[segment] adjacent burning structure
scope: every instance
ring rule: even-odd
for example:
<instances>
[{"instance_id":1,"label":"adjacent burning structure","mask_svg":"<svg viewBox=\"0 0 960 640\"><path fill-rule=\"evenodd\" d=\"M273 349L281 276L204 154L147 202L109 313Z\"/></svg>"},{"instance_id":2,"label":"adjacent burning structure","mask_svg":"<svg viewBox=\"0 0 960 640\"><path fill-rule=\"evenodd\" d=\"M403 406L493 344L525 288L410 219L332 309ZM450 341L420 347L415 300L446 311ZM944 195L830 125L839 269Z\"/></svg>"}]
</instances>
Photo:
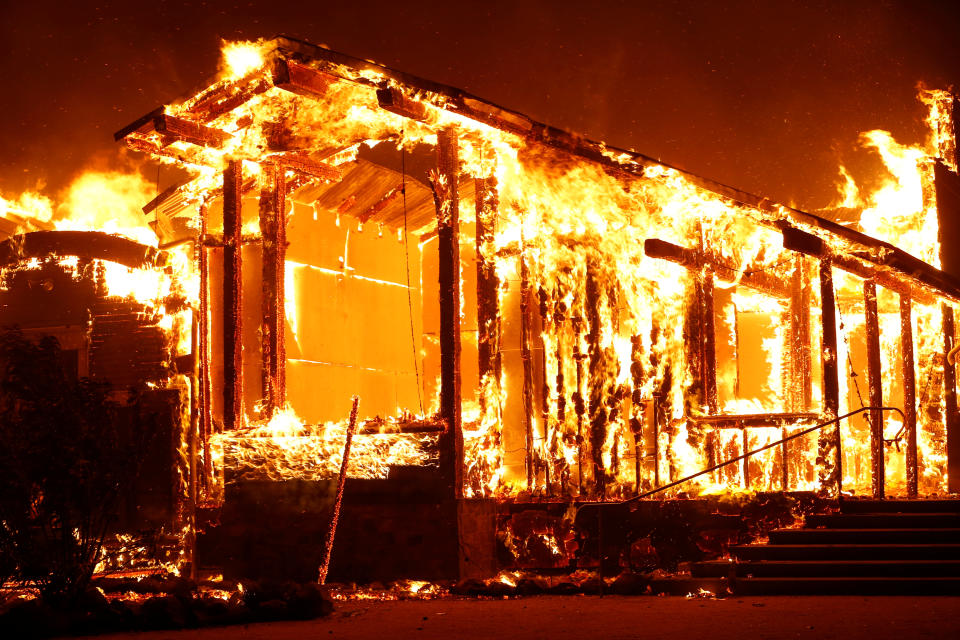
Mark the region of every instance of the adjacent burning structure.
<instances>
[{"instance_id":1,"label":"adjacent burning structure","mask_svg":"<svg viewBox=\"0 0 960 640\"><path fill-rule=\"evenodd\" d=\"M180 103L159 108L115 134L119 141L181 168L189 176L143 207L164 249L184 258L179 276L190 293L179 351L196 367L179 367L191 411L182 428L185 512L220 508L232 483L330 479L339 467L350 397L359 394L361 423L348 469L352 478L385 478L399 470L430 486L421 516L439 505L453 541L492 536L484 499L570 503L625 499L863 406L902 406L904 419L874 410L717 470L677 489L689 494L735 490L940 494L960 483L954 347L954 308L960 301L960 269L940 254L938 232L948 238L960 217L950 94L925 91L935 135L926 150L908 149L874 137L897 174L890 191L862 204L859 221L843 225L685 173L639 154L606 147L461 92L281 36L268 42L227 46L228 65L218 81Z\"/></svg>"}]
</instances>

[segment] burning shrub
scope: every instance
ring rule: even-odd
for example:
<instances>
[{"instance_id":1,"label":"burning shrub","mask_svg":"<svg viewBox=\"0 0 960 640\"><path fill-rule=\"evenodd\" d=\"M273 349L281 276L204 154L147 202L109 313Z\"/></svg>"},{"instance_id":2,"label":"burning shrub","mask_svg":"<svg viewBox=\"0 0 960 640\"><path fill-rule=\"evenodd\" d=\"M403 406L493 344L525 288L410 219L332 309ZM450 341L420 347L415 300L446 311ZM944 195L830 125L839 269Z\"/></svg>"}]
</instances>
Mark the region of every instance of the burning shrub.
<instances>
[{"instance_id":1,"label":"burning shrub","mask_svg":"<svg viewBox=\"0 0 960 640\"><path fill-rule=\"evenodd\" d=\"M128 411L108 400L108 385L72 376L64 363L64 355L55 339L49 336L36 343L30 342L17 330L0 333L0 462L0 570L6 567L8 579L36 586L47 603L71 605L84 593L94 570L106 534L116 516L118 499L131 486L153 430L138 411Z\"/></svg>"}]
</instances>

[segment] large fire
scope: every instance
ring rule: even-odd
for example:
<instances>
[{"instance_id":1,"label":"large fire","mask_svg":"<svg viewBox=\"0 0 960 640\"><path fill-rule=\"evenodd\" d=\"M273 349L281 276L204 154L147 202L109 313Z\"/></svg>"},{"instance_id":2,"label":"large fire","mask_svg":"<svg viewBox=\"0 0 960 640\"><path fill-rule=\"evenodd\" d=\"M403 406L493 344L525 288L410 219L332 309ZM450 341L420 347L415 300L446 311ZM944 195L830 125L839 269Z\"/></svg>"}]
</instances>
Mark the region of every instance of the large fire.
<instances>
[{"instance_id":1,"label":"large fire","mask_svg":"<svg viewBox=\"0 0 960 640\"><path fill-rule=\"evenodd\" d=\"M211 416L205 447L181 443L204 500L221 500L223 483L250 478L330 478L336 475L346 431L345 399L359 388L368 412L348 468L352 477L385 477L390 466L437 464L438 433L443 429L436 247L449 211L439 206L440 218L408 225L409 201L431 189L405 172L386 174L383 197L361 207L362 191L337 188L366 168L366 155L385 148L402 160L442 144L441 132L455 131L459 156L460 338L462 377L463 495L569 500L627 498L808 427L823 418L869 405L864 276L834 268L839 406L824 407L820 285L816 260L784 246L784 225L817 236L836 255L883 252L819 227L812 217L781 206L719 192L714 185L638 156L602 149L592 160L576 150L577 140L553 140L524 117L483 104L485 120L460 110L444 92L414 89L376 67L290 57L271 43L224 43L222 73L215 84L179 104L167 106L124 134L129 145L192 173L190 179L146 218L139 209L158 193L138 175L89 173L79 177L58 206L37 193L1 201L4 216L29 229L101 229L163 248L170 254L167 270L113 269L109 292L163 304L179 286L188 301L184 317L168 322L183 353L197 353L202 363L190 406ZM224 228L224 170L238 165L242 209L242 255L266 270L265 199L278 182L288 200L281 214L288 246L283 269L286 401L266 411L257 384L247 384L235 424L227 426L230 409L216 396L226 377L214 354L226 340L217 317L225 302L213 300L223 275L229 230ZM843 170L842 206L860 211L855 228L937 267L941 264L931 166L937 159L956 169L948 92L921 91L930 112L930 139L923 145L902 145L883 130L864 133L860 142L878 153L889 175L881 188L867 193ZM901 306L892 285L913 292L912 323L921 494L946 491L941 303L957 302L903 274L882 281L877 297L883 404L904 404ZM722 469L678 489L689 494L746 490L816 490L832 484L830 442L813 435ZM870 425L865 418L840 425L844 492L871 491ZM903 439L885 445L887 493L907 492ZM242 359L258 358L260 298L245 299ZM439 204L450 193L449 175L434 173L431 186ZM886 415L882 430L888 440L903 430L900 419ZM402 217L384 221L376 216L402 203ZM244 363L248 382L259 374Z\"/></svg>"}]
</instances>

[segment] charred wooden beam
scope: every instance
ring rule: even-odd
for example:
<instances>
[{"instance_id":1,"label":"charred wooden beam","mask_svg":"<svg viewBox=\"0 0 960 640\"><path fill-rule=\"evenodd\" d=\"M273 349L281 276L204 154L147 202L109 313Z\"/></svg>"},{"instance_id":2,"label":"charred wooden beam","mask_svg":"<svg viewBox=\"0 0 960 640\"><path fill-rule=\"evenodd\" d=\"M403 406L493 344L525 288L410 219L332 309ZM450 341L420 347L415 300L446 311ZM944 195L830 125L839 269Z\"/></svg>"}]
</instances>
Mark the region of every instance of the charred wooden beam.
<instances>
[{"instance_id":1,"label":"charred wooden beam","mask_svg":"<svg viewBox=\"0 0 960 640\"><path fill-rule=\"evenodd\" d=\"M876 283L870 281L864 281L864 298L869 394L870 406L883 407L882 380L879 319L878 315ZM874 499L882 499L884 495L884 453L883 412L879 410L869 411L871 434L872 490Z\"/></svg>"},{"instance_id":2,"label":"charred wooden beam","mask_svg":"<svg viewBox=\"0 0 960 640\"><path fill-rule=\"evenodd\" d=\"M114 133L114 140L119 141L134 133L146 134L154 130L154 122L155 118L163 115L166 109L166 106L161 105L123 128Z\"/></svg>"},{"instance_id":3,"label":"charred wooden beam","mask_svg":"<svg viewBox=\"0 0 960 640\"><path fill-rule=\"evenodd\" d=\"M359 223L364 224L374 217L391 204L403 196L404 192L404 183L402 182L387 191L380 199L365 211L357 216Z\"/></svg>"},{"instance_id":4,"label":"charred wooden beam","mask_svg":"<svg viewBox=\"0 0 960 640\"><path fill-rule=\"evenodd\" d=\"M0 243L0 268L31 258L40 258L52 255L65 256L77 256L83 259L98 259L117 263L132 268L146 268L159 266L163 264L165 254L152 247L115 235L96 231L34 231L12 237Z\"/></svg>"},{"instance_id":5,"label":"charred wooden beam","mask_svg":"<svg viewBox=\"0 0 960 640\"><path fill-rule=\"evenodd\" d=\"M448 421L449 432L440 437L440 471L446 477L454 497L462 497L463 475L463 436L461 428L460 318L459 197L459 152L458 131L452 127L438 132L438 169L431 179L437 213L439 265L440 346L441 354L441 392L440 413Z\"/></svg>"},{"instance_id":6,"label":"charred wooden beam","mask_svg":"<svg viewBox=\"0 0 960 640\"><path fill-rule=\"evenodd\" d=\"M688 420L700 424L709 425L718 429L730 429L761 428L765 427L776 428L814 424L820 418L819 414L807 412L787 412L785 413L753 414L725 414L706 416L689 416Z\"/></svg>"},{"instance_id":7,"label":"charred wooden beam","mask_svg":"<svg viewBox=\"0 0 960 640\"><path fill-rule=\"evenodd\" d=\"M223 266L223 406L223 420L225 430L235 429L242 425L243 405L242 332L242 224L241 207L242 161L234 160L229 163L223 173L223 227L224 231Z\"/></svg>"},{"instance_id":8,"label":"charred wooden beam","mask_svg":"<svg viewBox=\"0 0 960 640\"><path fill-rule=\"evenodd\" d=\"M291 169L328 182L338 182L343 179L343 171L337 167L316 160L310 157L307 152L292 152L272 154L269 159L283 167Z\"/></svg>"},{"instance_id":9,"label":"charred wooden beam","mask_svg":"<svg viewBox=\"0 0 960 640\"><path fill-rule=\"evenodd\" d=\"M908 497L915 499L918 495L918 469L916 391L911 301L909 297L901 294L900 299L900 325L903 386L903 409L905 418L904 427L907 439L906 450L906 474Z\"/></svg>"},{"instance_id":10,"label":"charred wooden beam","mask_svg":"<svg viewBox=\"0 0 960 640\"><path fill-rule=\"evenodd\" d=\"M425 123L432 123L436 121L436 117L426 105L407 96L397 88L378 89L376 93L378 101L380 107L395 114Z\"/></svg>"},{"instance_id":11,"label":"charred wooden beam","mask_svg":"<svg viewBox=\"0 0 960 640\"><path fill-rule=\"evenodd\" d=\"M822 384L823 411L828 419L835 419L839 414L839 370L836 325L836 311L832 267L830 258L821 258L819 271L821 300ZM820 430L818 459L821 465L821 486L827 487L836 482L838 497L842 489L842 456L840 428L839 424L828 432L824 429ZM831 455L835 459L831 469Z\"/></svg>"},{"instance_id":12,"label":"charred wooden beam","mask_svg":"<svg viewBox=\"0 0 960 640\"><path fill-rule=\"evenodd\" d=\"M285 172L279 167L267 165L263 167L265 183L260 193L259 208L259 226L263 238L262 261L262 309L261 332L262 367L262 390L264 401L265 418L272 417L275 411L283 408L285 401L285 326L284 321L286 234L286 195Z\"/></svg>"},{"instance_id":13,"label":"charred wooden beam","mask_svg":"<svg viewBox=\"0 0 960 640\"><path fill-rule=\"evenodd\" d=\"M188 184L191 180L178 182L165 189L141 208L143 212L146 216L169 200L180 194L183 187Z\"/></svg>"},{"instance_id":14,"label":"charred wooden beam","mask_svg":"<svg viewBox=\"0 0 960 640\"><path fill-rule=\"evenodd\" d=\"M401 422L386 421L382 418L375 418L364 421L357 430L358 435L403 434L442 433L449 430L446 420L435 415L424 419L408 420Z\"/></svg>"},{"instance_id":15,"label":"charred wooden beam","mask_svg":"<svg viewBox=\"0 0 960 640\"><path fill-rule=\"evenodd\" d=\"M691 269L700 269L703 264L709 264L713 269L717 277L729 282L737 281L738 276L737 271L724 264L717 256L713 256L709 252L701 256L699 251L676 245L660 239L646 239L644 243L644 254L649 257L667 260ZM773 274L764 272L751 272L749 270L739 275L739 283L780 299L786 299L790 297L790 284Z\"/></svg>"},{"instance_id":16,"label":"charred wooden beam","mask_svg":"<svg viewBox=\"0 0 960 640\"><path fill-rule=\"evenodd\" d=\"M905 273L903 268L891 268L887 266L870 264L872 258L866 253L855 255L843 254L831 249L821 238L792 227L783 227L784 248L818 258L829 257L834 266L864 279L872 279L879 285L892 291L911 296L914 300L926 305L934 304L938 295L950 297L960 301L960 291L952 293L949 288L942 290L936 285L925 281L917 276L922 270ZM929 287L933 287L938 290L932 293ZM927 265L928 269L936 270Z\"/></svg>"},{"instance_id":17,"label":"charred wooden beam","mask_svg":"<svg viewBox=\"0 0 960 640\"><path fill-rule=\"evenodd\" d=\"M956 347L955 320L952 307L942 304L942 310L944 341L944 374L943 378L944 392L944 407L947 438L946 448L947 458L948 490L952 492L960 491L960 415L958 415L956 366L948 361L947 355Z\"/></svg>"},{"instance_id":18,"label":"charred wooden beam","mask_svg":"<svg viewBox=\"0 0 960 640\"><path fill-rule=\"evenodd\" d=\"M288 60L278 59L273 70L273 82L275 86L298 95L315 98L324 96L329 88L337 79L333 76L304 65Z\"/></svg>"},{"instance_id":19,"label":"charred wooden beam","mask_svg":"<svg viewBox=\"0 0 960 640\"><path fill-rule=\"evenodd\" d=\"M189 105L187 111L201 122L208 122L232 111L257 96L267 91L275 85L259 70L236 81L222 84Z\"/></svg>"},{"instance_id":20,"label":"charred wooden beam","mask_svg":"<svg viewBox=\"0 0 960 640\"><path fill-rule=\"evenodd\" d=\"M178 140L204 147L221 148L225 142L233 137L224 131L193 121L167 114L162 114L155 117L153 121L155 131L171 141Z\"/></svg>"}]
</instances>

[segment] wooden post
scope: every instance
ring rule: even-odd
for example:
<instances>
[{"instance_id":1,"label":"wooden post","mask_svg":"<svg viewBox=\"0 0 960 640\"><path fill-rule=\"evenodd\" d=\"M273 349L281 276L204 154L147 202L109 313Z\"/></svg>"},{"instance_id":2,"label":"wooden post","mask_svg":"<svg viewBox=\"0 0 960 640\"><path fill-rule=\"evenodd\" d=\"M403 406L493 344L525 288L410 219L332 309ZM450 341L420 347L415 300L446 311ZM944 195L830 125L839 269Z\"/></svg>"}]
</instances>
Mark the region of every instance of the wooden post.
<instances>
[{"instance_id":1,"label":"wooden post","mask_svg":"<svg viewBox=\"0 0 960 640\"><path fill-rule=\"evenodd\" d=\"M463 437L461 427L460 321L459 228L459 165L458 136L456 128L445 128L438 133L438 167L433 186L438 219L439 284L441 371L441 414L447 420L448 430L440 437L440 470L445 476L455 497L462 498L463 482Z\"/></svg>"},{"instance_id":2,"label":"wooden post","mask_svg":"<svg viewBox=\"0 0 960 640\"><path fill-rule=\"evenodd\" d=\"M212 434L211 389L210 371L211 357L209 346L210 321L209 314L209 265L208 250L203 243L207 228L208 203L204 200L199 207L200 226L199 235L196 247L200 282L199 286L198 339L199 406L200 415L199 424L200 438L203 450L203 472L202 487L205 497L209 497L210 482L212 478L212 465L210 439Z\"/></svg>"},{"instance_id":3,"label":"wooden post","mask_svg":"<svg viewBox=\"0 0 960 640\"><path fill-rule=\"evenodd\" d=\"M580 347L583 321L579 315L575 315L570 319L573 330L573 353L576 370L576 387L573 394L574 410L576 415L577 435L578 492L581 497L583 494L584 476L583 472L584 462L584 442L583 431L586 407L583 394L584 374L584 363L585 355ZM578 308L576 313L580 313Z\"/></svg>"},{"instance_id":4,"label":"wooden post","mask_svg":"<svg viewBox=\"0 0 960 640\"><path fill-rule=\"evenodd\" d=\"M864 298L869 394L870 406L878 407L883 405L882 380L879 327L876 284L869 280L864 282ZM869 411L871 434L872 490L874 499L882 499L884 495L885 476L884 465L883 413L879 410Z\"/></svg>"},{"instance_id":5,"label":"wooden post","mask_svg":"<svg viewBox=\"0 0 960 640\"><path fill-rule=\"evenodd\" d=\"M528 492L533 490L536 471L536 461L533 422L534 407L533 402L533 380L531 351L532 293L524 240L523 227L521 222L521 240L520 263L521 289L520 296L521 332L520 331L521 342L520 349L523 375L522 382L523 403L525 424L525 451L526 483Z\"/></svg>"},{"instance_id":6,"label":"wooden post","mask_svg":"<svg viewBox=\"0 0 960 640\"><path fill-rule=\"evenodd\" d=\"M547 350L542 335L548 332L556 338L558 334L553 316L553 307L550 303L550 296L545 288L541 285L537 292L539 305L538 309L541 322L541 338L538 342L541 349L541 356L540 360L541 368L540 391L539 396L541 421L543 433L543 452L542 463L544 471L544 484L547 496L552 496L551 477L557 475L551 473L551 467L556 457L553 445L557 439L552 437L550 407L550 389L547 370Z\"/></svg>"},{"instance_id":7,"label":"wooden post","mask_svg":"<svg viewBox=\"0 0 960 640\"><path fill-rule=\"evenodd\" d=\"M822 343L823 411L827 419L835 419L839 414L839 376L836 325L836 313L831 258L822 257L819 270L821 297ZM821 484L825 489L831 481L836 483L838 498L842 493L842 457L840 425L836 425L830 434L820 431L818 456L821 460ZM829 468L831 447L834 451L835 464L832 470Z\"/></svg>"},{"instance_id":8,"label":"wooden post","mask_svg":"<svg viewBox=\"0 0 960 640\"><path fill-rule=\"evenodd\" d=\"M645 374L643 362L644 353L641 335L637 334L631 336L631 379L632 383L631 412L629 423L631 432L634 438L635 474L635 493L639 494L644 488L642 480L644 456L643 427L645 411L645 404L643 400L642 388Z\"/></svg>"},{"instance_id":9,"label":"wooden post","mask_svg":"<svg viewBox=\"0 0 960 640\"><path fill-rule=\"evenodd\" d=\"M607 387L605 378L608 374L604 348L601 342L602 322L600 311L604 300L602 285L602 277L597 259L591 256L587 258L585 285L585 307L588 323L587 339L589 362L589 437L595 493L601 500L605 498L607 475L603 462L602 451L609 419L607 408Z\"/></svg>"},{"instance_id":10,"label":"wooden post","mask_svg":"<svg viewBox=\"0 0 960 640\"><path fill-rule=\"evenodd\" d=\"M241 427L243 416L242 325L242 220L241 212L242 200L242 161L232 159L223 172L223 229L224 236L223 269L223 362L224 377L223 396L224 429L229 430Z\"/></svg>"},{"instance_id":11,"label":"wooden post","mask_svg":"<svg viewBox=\"0 0 960 640\"><path fill-rule=\"evenodd\" d=\"M911 300L908 294L900 294L901 356L904 394L903 407L905 418L904 426L907 438L906 453L906 474L908 497L915 499L918 495L918 465L916 419L916 390Z\"/></svg>"},{"instance_id":12,"label":"wooden post","mask_svg":"<svg viewBox=\"0 0 960 640\"><path fill-rule=\"evenodd\" d=\"M475 178L477 277L477 304L479 378L481 385L487 376L492 377L496 389L499 389L501 371L500 336L500 318L498 302L499 281L496 272L494 258L494 232L499 201L496 178ZM485 393L480 394L481 413L486 413L488 399Z\"/></svg>"},{"instance_id":13,"label":"wooden post","mask_svg":"<svg viewBox=\"0 0 960 640\"><path fill-rule=\"evenodd\" d=\"M709 265L705 265L703 270L701 291L702 297L702 333L704 393L707 412L711 415L717 414L718 409L716 366L715 327L714 298L714 277L713 270Z\"/></svg>"},{"instance_id":14,"label":"wooden post","mask_svg":"<svg viewBox=\"0 0 960 640\"><path fill-rule=\"evenodd\" d=\"M946 451L947 455L948 491L953 492L960 491L960 422L958 414L955 365L947 363L946 357L956 344L955 325L953 308L943 302L941 306L943 321L944 345L944 405L947 440Z\"/></svg>"},{"instance_id":15,"label":"wooden post","mask_svg":"<svg viewBox=\"0 0 960 640\"><path fill-rule=\"evenodd\" d=\"M286 195L285 172L279 166L263 165L265 183L261 189L259 205L259 221L262 238L262 315L261 334L263 395L266 419L272 417L275 411L283 408L285 401L285 326L284 321L286 232L285 199Z\"/></svg>"}]
</instances>

